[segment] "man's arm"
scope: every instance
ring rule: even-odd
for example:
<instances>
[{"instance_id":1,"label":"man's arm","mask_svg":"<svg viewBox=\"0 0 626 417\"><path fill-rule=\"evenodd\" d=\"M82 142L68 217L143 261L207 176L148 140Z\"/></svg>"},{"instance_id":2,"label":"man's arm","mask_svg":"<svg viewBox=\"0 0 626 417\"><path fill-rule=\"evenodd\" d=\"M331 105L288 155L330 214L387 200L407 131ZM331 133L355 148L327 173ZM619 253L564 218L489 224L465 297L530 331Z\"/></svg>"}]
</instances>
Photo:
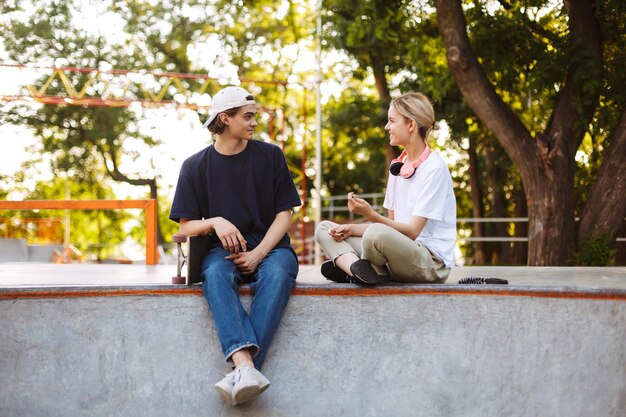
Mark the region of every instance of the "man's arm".
<instances>
[{"instance_id":1,"label":"man's arm","mask_svg":"<svg viewBox=\"0 0 626 417\"><path fill-rule=\"evenodd\" d=\"M262 240L255 250L259 250L263 258L276 246L288 231L291 223L291 210L289 209L281 212L277 213L273 222Z\"/></svg>"},{"instance_id":2,"label":"man's arm","mask_svg":"<svg viewBox=\"0 0 626 417\"><path fill-rule=\"evenodd\" d=\"M191 220L184 218L180 218L180 232L187 236L202 235L209 234L214 232L221 242L224 249L234 254L238 254L241 249L244 253L246 250L246 242L243 236L237 228L229 221L221 217L215 217L202 220Z\"/></svg>"},{"instance_id":3,"label":"man's arm","mask_svg":"<svg viewBox=\"0 0 626 417\"><path fill-rule=\"evenodd\" d=\"M202 220L190 220L185 218L181 218L180 221L179 232L187 236L196 236L203 235L211 233L213 229L210 224L210 219Z\"/></svg>"}]
</instances>

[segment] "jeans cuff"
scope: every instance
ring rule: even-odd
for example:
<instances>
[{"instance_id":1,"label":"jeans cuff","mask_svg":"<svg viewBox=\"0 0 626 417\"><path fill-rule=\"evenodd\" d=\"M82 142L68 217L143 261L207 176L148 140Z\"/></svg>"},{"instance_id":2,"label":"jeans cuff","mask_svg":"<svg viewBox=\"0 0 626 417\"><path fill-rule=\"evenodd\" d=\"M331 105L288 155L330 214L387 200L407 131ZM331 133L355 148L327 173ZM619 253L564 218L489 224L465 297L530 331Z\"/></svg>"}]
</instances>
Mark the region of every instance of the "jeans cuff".
<instances>
[{"instance_id":1,"label":"jeans cuff","mask_svg":"<svg viewBox=\"0 0 626 417\"><path fill-rule=\"evenodd\" d=\"M251 356L254 358L258 353L260 349L258 345L252 342L242 342L244 343L239 343L229 348L229 349L225 354L227 362L232 362L231 357L234 353L242 349L249 348L255 348L250 350Z\"/></svg>"}]
</instances>

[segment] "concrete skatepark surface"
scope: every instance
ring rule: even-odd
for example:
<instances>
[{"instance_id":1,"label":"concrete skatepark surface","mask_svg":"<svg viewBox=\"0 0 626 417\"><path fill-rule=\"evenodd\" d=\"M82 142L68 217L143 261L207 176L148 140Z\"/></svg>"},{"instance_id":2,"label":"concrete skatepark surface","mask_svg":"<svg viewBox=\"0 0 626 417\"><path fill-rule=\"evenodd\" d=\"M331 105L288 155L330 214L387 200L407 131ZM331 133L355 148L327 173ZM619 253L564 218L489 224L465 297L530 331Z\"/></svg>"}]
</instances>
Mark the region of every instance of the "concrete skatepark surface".
<instances>
[{"instance_id":1,"label":"concrete skatepark surface","mask_svg":"<svg viewBox=\"0 0 626 417\"><path fill-rule=\"evenodd\" d=\"M61 265L46 263L20 262L0 263L0 288L53 287L76 286L112 286L171 285L171 278L176 272L176 265L155 265L80 264L76 263ZM487 277L498 277L507 279L510 285L551 287L556 288L568 287L582 289L588 288L626 290L626 267L496 267L462 266L453 268L449 278L444 285L452 285L458 283L459 279L470 276ZM319 266L301 265L297 280L297 284L335 284L327 280L320 274Z\"/></svg>"},{"instance_id":2,"label":"concrete skatepark surface","mask_svg":"<svg viewBox=\"0 0 626 417\"><path fill-rule=\"evenodd\" d=\"M302 267L295 290L263 371L273 383L267 392L248 404L233 408L224 404L212 387L227 371L208 309L199 288L170 285L175 266L0 264L0 316L4 325L0 342L0 416L391 416L623 416L626 404L626 268L593 268L459 267L444 285L393 285L371 288L329 283L319 273L319 267ZM508 278L509 286L456 285L465 276ZM243 299L249 306L250 299L244 286Z\"/></svg>"}]
</instances>

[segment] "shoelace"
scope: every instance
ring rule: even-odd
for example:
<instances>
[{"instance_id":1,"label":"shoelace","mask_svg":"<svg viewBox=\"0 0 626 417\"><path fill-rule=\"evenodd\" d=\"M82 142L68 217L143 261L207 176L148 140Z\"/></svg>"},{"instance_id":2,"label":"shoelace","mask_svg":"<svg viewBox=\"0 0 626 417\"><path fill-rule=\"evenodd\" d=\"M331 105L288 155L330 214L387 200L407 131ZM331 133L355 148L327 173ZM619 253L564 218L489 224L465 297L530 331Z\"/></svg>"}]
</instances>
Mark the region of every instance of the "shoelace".
<instances>
[{"instance_id":1,"label":"shoelace","mask_svg":"<svg viewBox=\"0 0 626 417\"><path fill-rule=\"evenodd\" d=\"M244 366L243 367L237 368L233 377L233 384L241 380L244 372L247 372L248 368Z\"/></svg>"},{"instance_id":2,"label":"shoelace","mask_svg":"<svg viewBox=\"0 0 626 417\"><path fill-rule=\"evenodd\" d=\"M234 386L235 382L235 371L233 371L225 375L222 381L227 383L231 386Z\"/></svg>"}]
</instances>

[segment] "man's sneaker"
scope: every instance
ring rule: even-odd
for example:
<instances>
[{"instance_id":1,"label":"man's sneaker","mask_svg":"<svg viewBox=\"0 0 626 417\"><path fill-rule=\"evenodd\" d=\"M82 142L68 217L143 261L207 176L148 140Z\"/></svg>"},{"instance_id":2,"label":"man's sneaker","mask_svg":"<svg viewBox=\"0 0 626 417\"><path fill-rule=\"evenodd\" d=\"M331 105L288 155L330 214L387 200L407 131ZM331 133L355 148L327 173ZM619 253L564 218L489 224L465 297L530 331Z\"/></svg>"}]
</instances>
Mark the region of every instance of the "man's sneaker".
<instances>
[{"instance_id":1,"label":"man's sneaker","mask_svg":"<svg viewBox=\"0 0 626 417\"><path fill-rule=\"evenodd\" d=\"M233 390L235 383L235 370L226 375L222 380L215 384L215 388L221 397L224 402L232 406L236 405L233 395Z\"/></svg>"},{"instance_id":2,"label":"man's sneaker","mask_svg":"<svg viewBox=\"0 0 626 417\"><path fill-rule=\"evenodd\" d=\"M374 285L383 283L388 282L388 277L383 275L379 275L372 266L368 260L361 259L351 264L350 269L354 277L358 283L369 285Z\"/></svg>"},{"instance_id":3,"label":"man's sneaker","mask_svg":"<svg viewBox=\"0 0 626 417\"><path fill-rule=\"evenodd\" d=\"M234 384L232 391L232 396L236 404L241 404L259 395L269 387L270 383L259 371L252 367L246 366L242 366L235 369Z\"/></svg>"},{"instance_id":4,"label":"man's sneaker","mask_svg":"<svg viewBox=\"0 0 626 417\"><path fill-rule=\"evenodd\" d=\"M323 276L329 280L339 283L354 283L353 277L351 277L338 267L334 265L332 261L325 261L321 266L321 272Z\"/></svg>"},{"instance_id":5,"label":"man's sneaker","mask_svg":"<svg viewBox=\"0 0 626 417\"><path fill-rule=\"evenodd\" d=\"M251 368L253 373L255 374L257 379L258 379L260 388L261 388L261 392L262 392L267 389L270 385L270 381L259 371L254 368Z\"/></svg>"}]
</instances>

